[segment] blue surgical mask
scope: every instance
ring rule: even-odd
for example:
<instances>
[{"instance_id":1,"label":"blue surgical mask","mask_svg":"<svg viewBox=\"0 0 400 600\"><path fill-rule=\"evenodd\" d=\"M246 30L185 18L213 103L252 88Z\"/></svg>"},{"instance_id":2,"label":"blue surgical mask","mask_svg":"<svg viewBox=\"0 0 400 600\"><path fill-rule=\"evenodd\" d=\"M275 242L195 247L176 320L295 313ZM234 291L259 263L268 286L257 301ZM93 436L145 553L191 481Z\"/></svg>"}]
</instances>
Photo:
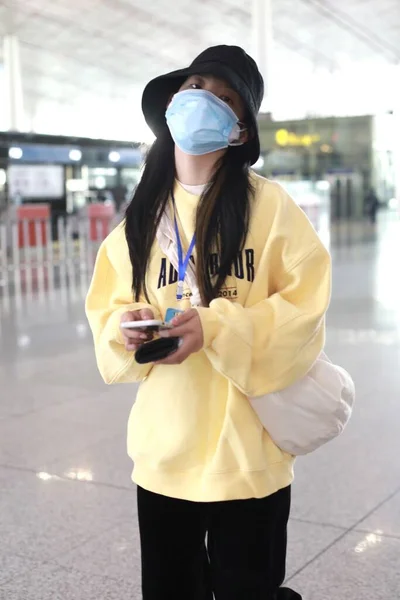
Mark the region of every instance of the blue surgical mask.
<instances>
[{"instance_id":1,"label":"blue surgical mask","mask_svg":"<svg viewBox=\"0 0 400 600\"><path fill-rule=\"evenodd\" d=\"M204 90L197 90L193 89L176 93L173 98L166 112L166 120L175 144L186 154L195 155L203 155L226 148L230 145L241 145L240 138L241 129L238 117L230 107L211 92Z\"/></svg>"}]
</instances>

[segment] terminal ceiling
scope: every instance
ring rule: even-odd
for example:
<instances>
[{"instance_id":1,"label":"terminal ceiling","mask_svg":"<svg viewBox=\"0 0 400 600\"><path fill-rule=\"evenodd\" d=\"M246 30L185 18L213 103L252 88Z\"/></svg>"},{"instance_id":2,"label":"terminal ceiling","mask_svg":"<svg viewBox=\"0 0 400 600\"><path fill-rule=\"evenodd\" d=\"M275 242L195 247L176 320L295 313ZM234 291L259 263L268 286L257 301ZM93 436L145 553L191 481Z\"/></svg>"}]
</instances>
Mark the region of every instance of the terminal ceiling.
<instances>
[{"instance_id":1,"label":"terminal ceiling","mask_svg":"<svg viewBox=\"0 0 400 600\"><path fill-rule=\"evenodd\" d=\"M143 85L153 76L186 65L206 46L222 43L238 44L254 55L258 51L252 47L252 0L92 0L0 0L0 37L12 31L19 36L25 108L31 128L69 133L94 135L97 121L99 136L132 138L146 135L139 118L140 96ZM274 45L269 83L272 108L279 117L300 115L322 110L356 112L354 96L358 91L357 102L365 101L359 112L377 109L390 109L400 99L393 75L400 62L400 0L272 0ZM355 75L359 74L360 82L354 83Z\"/></svg>"}]
</instances>

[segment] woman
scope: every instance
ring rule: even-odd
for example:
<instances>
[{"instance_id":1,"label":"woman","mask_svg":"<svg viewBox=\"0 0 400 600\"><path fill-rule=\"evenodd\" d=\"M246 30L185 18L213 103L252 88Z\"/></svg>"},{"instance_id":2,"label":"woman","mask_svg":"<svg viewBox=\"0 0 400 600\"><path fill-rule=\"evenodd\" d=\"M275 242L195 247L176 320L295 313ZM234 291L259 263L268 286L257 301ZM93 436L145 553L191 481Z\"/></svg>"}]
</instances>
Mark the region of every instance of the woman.
<instances>
[{"instance_id":1,"label":"woman","mask_svg":"<svg viewBox=\"0 0 400 600\"><path fill-rule=\"evenodd\" d=\"M330 298L330 258L304 214L279 186L254 174L248 168L258 160L260 149L256 118L263 96L263 81L254 61L239 47L217 46L204 51L188 68L159 77L147 84L143 97L144 116L157 138L148 155L144 171L123 223L107 238L100 249L87 302L87 314L92 328L99 370L107 383L142 382L128 425L128 451L135 464L132 478L138 486L138 510L142 557L143 600L212 600L265 600L300 598L295 592L280 587L285 576L286 536L294 458L278 449L262 426L247 399L287 387L309 370L324 345L324 317ZM120 328L121 322L165 317L168 308L184 311L173 319L174 329L161 334L182 338L179 350L156 364L138 365L134 353L149 336ZM176 243L181 242L183 249L178 271L170 264L156 241L157 228L164 213L176 224ZM185 254L194 245L193 255L202 305L191 307L191 291L187 285Z\"/></svg>"}]
</instances>

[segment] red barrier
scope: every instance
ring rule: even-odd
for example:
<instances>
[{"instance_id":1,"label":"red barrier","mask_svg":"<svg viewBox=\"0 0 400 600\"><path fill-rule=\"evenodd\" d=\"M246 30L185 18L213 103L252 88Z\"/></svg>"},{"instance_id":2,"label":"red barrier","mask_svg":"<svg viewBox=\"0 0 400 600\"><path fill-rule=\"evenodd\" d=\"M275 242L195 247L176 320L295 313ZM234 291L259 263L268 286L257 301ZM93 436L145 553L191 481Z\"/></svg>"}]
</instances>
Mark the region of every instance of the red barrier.
<instances>
[{"instance_id":1,"label":"red barrier","mask_svg":"<svg viewBox=\"0 0 400 600\"><path fill-rule=\"evenodd\" d=\"M46 223L50 218L50 204L25 204L17 208L18 232L19 246L20 248L28 246L46 245L47 241ZM36 228L39 221L40 232L38 236Z\"/></svg>"},{"instance_id":2,"label":"red barrier","mask_svg":"<svg viewBox=\"0 0 400 600\"><path fill-rule=\"evenodd\" d=\"M88 204L88 215L90 226L90 241L103 241L111 231L111 224L115 216L115 207L112 205L108 205L101 203Z\"/></svg>"}]
</instances>

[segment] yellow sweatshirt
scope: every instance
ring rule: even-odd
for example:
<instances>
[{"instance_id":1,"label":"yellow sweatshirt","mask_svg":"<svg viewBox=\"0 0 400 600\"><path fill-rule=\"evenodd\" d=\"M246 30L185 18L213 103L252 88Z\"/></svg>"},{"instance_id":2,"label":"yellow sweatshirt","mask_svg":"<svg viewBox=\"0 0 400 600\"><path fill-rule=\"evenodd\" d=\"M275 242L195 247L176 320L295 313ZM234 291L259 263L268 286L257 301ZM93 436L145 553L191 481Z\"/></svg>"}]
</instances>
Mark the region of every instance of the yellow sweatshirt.
<instances>
[{"instance_id":1,"label":"yellow sweatshirt","mask_svg":"<svg viewBox=\"0 0 400 600\"><path fill-rule=\"evenodd\" d=\"M244 250L238 257L219 299L214 300L208 308L198 308L204 332L204 348L178 366L137 365L133 353L125 351L119 325L121 313L150 306L144 302L134 303L131 289L131 267L123 224L111 233L100 248L86 304L86 310L93 334L98 367L106 384L141 382L128 424L128 452L134 463L133 480L143 488L167 496L195 501L217 501L267 496L290 484L293 478L293 457L281 451L273 442L253 411L248 398L284 388L303 376L314 362L324 345L324 316L330 300L330 257L304 213L279 185L251 173L251 178L256 190L249 232ZM155 243L148 271L148 291L155 318L163 318L168 307L190 309L190 298L176 301L177 273ZM197 197L187 193L177 182L174 194L186 249L193 234ZM216 256L210 256L210 269L215 272L218 261Z\"/></svg>"}]
</instances>

